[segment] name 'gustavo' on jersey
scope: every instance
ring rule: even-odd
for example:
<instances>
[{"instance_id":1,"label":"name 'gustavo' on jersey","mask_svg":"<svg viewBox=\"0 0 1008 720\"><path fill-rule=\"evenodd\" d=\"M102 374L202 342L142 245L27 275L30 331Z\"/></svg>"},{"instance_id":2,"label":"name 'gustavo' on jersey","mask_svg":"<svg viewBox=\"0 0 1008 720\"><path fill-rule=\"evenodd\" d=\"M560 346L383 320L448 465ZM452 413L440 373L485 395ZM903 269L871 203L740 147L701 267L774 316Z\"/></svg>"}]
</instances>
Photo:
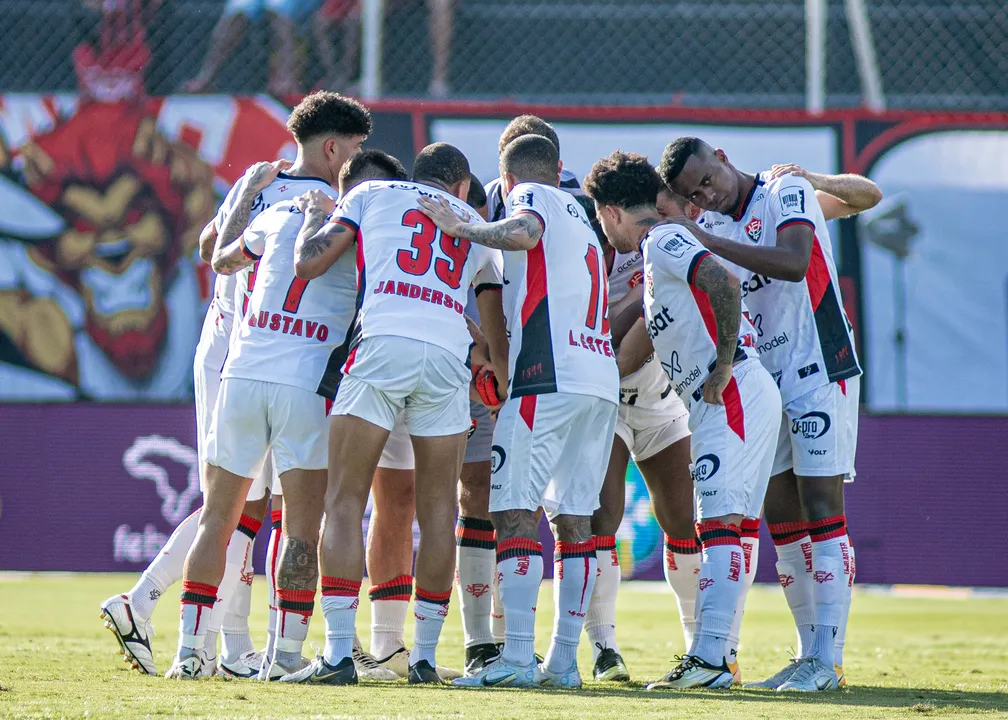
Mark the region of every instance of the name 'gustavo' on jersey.
<instances>
[{"instance_id":1,"label":"name 'gustavo' on jersey","mask_svg":"<svg viewBox=\"0 0 1008 720\"><path fill-rule=\"evenodd\" d=\"M860 375L861 370L854 346L852 328L844 311L828 228L813 188L805 178L787 175L773 179L761 172L737 215L706 212L698 220L698 224L710 233L744 244L776 247L778 234L794 224L811 228L813 239L808 268L802 281L791 282L755 273L732 263L724 262L740 279L742 298L749 310L748 318L757 332L757 347L762 363L778 381L785 402L828 383Z\"/></svg>"}]
</instances>

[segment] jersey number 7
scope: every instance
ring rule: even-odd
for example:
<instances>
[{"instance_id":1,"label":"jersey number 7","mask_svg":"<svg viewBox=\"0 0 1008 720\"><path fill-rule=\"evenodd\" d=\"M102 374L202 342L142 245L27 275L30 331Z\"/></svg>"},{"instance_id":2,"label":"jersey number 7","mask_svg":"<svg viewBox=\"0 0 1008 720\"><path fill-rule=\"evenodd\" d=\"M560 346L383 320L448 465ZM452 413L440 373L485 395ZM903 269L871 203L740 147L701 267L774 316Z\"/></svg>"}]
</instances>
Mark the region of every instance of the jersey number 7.
<instances>
[{"instance_id":1,"label":"jersey number 7","mask_svg":"<svg viewBox=\"0 0 1008 720\"><path fill-rule=\"evenodd\" d=\"M598 325L599 309L599 300L601 296L601 333L607 335L611 332L608 317L608 284L602 257L595 245L589 245L585 257L586 264L590 275L591 289L586 318L586 325L589 329L595 331Z\"/></svg>"},{"instance_id":2,"label":"jersey number 7","mask_svg":"<svg viewBox=\"0 0 1008 720\"><path fill-rule=\"evenodd\" d=\"M428 272L433 261L435 275L450 288L455 290L460 287L462 271L468 256L471 245L470 240L463 238L455 238L444 234L434 225L433 221L418 209L410 209L403 215L402 226L414 229L411 242L411 250L402 249L397 252L397 264L403 272L416 276L423 276ZM445 256L434 259L433 243L438 237L440 250Z\"/></svg>"}]
</instances>

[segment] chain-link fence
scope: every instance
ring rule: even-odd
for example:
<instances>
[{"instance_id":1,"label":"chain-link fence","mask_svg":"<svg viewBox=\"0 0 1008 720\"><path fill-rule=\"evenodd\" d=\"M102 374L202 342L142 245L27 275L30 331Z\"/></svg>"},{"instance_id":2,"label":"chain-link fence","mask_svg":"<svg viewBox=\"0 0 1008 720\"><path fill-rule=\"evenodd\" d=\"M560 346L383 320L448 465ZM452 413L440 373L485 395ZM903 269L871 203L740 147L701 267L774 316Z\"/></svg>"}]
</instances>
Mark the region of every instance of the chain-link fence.
<instances>
[{"instance_id":1,"label":"chain-link fence","mask_svg":"<svg viewBox=\"0 0 1008 720\"><path fill-rule=\"evenodd\" d=\"M708 0L384 0L377 55L378 81L383 95L605 103L641 103L763 107L803 107L807 99L808 21L805 0L735 0L713 3ZM0 92L70 91L89 84L99 93L115 95L131 83L141 83L153 95L181 92L274 93L282 96L325 86L352 92L358 89L362 26L359 0L0 0ZM1008 3L1001 0L820 0L824 13L825 106L848 107L864 104L866 72L875 77L887 106L909 108L1008 109ZM862 7L869 55L852 38L852 8Z\"/></svg>"}]
</instances>

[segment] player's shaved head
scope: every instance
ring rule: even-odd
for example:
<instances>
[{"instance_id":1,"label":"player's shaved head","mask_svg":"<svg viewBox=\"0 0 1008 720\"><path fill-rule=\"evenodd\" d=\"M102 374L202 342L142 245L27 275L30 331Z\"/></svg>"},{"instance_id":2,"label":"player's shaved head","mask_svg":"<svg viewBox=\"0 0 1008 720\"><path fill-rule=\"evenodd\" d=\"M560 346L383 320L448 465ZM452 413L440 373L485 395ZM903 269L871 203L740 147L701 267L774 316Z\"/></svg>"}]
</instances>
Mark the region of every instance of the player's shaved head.
<instances>
[{"instance_id":1,"label":"player's shaved head","mask_svg":"<svg viewBox=\"0 0 1008 720\"><path fill-rule=\"evenodd\" d=\"M315 138L330 135L339 135L349 137L362 135L367 137L372 129L371 113L359 101L328 91L317 91L306 96L292 111L287 121L287 128L299 144L303 144Z\"/></svg>"},{"instance_id":2,"label":"player's shaved head","mask_svg":"<svg viewBox=\"0 0 1008 720\"><path fill-rule=\"evenodd\" d=\"M433 183L445 188L450 188L469 179L471 174L469 163L465 155L455 146L442 142L438 142L425 146L416 157L413 167L413 181Z\"/></svg>"},{"instance_id":3,"label":"player's shaved head","mask_svg":"<svg viewBox=\"0 0 1008 720\"><path fill-rule=\"evenodd\" d=\"M502 172L514 176L516 182L537 182L557 186L559 177L559 151L552 141L541 135L524 135L510 142L503 150L500 157L500 168Z\"/></svg>"},{"instance_id":4,"label":"player's shaved head","mask_svg":"<svg viewBox=\"0 0 1008 720\"><path fill-rule=\"evenodd\" d=\"M554 128L540 117L533 115L522 115L513 119L507 126L500 137L498 146L499 154L503 154L505 148L517 138L529 135L540 135L551 141L559 154L560 148L559 138Z\"/></svg>"},{"instance_id":5,"label":"player's shaved head","mask_svg":"<svg viewBox=\"0 0 1008 720\"><path fill-rule=\"evenodd\" d=\"M339 176L339 193L343 195L360 183L370 180L408 180L408 174L402 163L395 157L379 149L366 149L352 156L341 168Z\"/></svg>"},{"instance_id":6,"label":"player's shaved head","mask_svg":"<svg viewBox=\"0 0 1008 720\"><path fill-rule=\"evenodd\" d=\"M666 184L662 183L657 198L657 205L659 213L662 217L674 217L685 214L685 209L688 203L687 200L667 186Z\"/></svg>"},{"instance_id":7,"label":"player's shaved head","mask_svg":"<svg viewBox=\"0 0 1008 720\"><path fill-rule=\"evenodd\" d=\"M668 144L664 150L661 158L658 170L663 181L671 187L683 170L688 160L694 155L699 156L703 159L714 153L714 149L704 141L699 138L690 136L683 136Z\"/></svg>"},{"instance_id":8,"label":"player's shaved head","mask_svg":"<svg viewBox=\"0 0 1008 720\"><path fill-rule=\"evenodd\" d=\"M617 150L596 162L584 180L583 185L586 192L599 206L615 206L627 210L646 207L651 208L656 205L658 193L662 186L662 182L656 170L649 162L646 156Z\"/></svg>"}]
</instances>

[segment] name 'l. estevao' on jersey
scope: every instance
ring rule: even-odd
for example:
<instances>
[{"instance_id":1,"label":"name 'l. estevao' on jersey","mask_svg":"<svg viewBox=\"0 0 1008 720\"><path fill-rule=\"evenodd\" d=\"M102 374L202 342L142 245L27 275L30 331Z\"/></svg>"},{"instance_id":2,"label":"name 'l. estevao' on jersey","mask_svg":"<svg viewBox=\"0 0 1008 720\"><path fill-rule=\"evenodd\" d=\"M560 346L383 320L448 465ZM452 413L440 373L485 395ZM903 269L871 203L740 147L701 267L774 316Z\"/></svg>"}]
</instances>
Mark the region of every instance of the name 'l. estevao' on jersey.
<instances>
[{"instance_id":1,"label":"name 'l. estevao' on jersey","mask_svg":"<svg viewBox=\"0 0 1008 720\"><path fill-rule=\"evenodd\" d=\"M243 250L247 255L259 258L247 309L235 331L228 358L222 372L222 378L234 377L290 385L315 392L333 398L340 378L339 370L347 355L346 340L354 309L356 293L353 261L337 262L318 278L305 280L296 277L294 269L294 246L304 220L304 214L290 200L277 203L260 214L243 233L241 240Z\"/></svg>"},{"instance_id":2,"label":"name 'l. estevao' on jersey","mask_svg":"<svg viewBox=\"0 0 1008 720\"><path fill-rule=\"evenodd\" d=\"M773 247L780 231L795 224L804 224L814 232L811 255L805 278L797 283L762 276L724 260L726 266L739 277L744 300L750 311L750 319L757 332L757 346L761 361L777 382L785 403L823 385L860 375L862 371L855 351L852 327L843 308L828 228L813 188L805 178L789 175L773 179L761 172L739 212L733 216L706 211L697 221L699 226L709 232L738 242Z\"/></svg>"},{"instance_id":3,"label":"name 'l. estevao' on jersey","mask_svg":"<svg viewBox=\"0 0 1008 720\"><path fill-rule=\"evenodd\" d=\"M541 239L531 250L504 252L504 274L503 303L510 339L509 373L512 397L558 392L588 395L619 403L619 380L608 322L608 283L603 251L596 236L577 201L566 192L555 187L534 183L521 183L513 188L507 199L509 218L525 212L536 216L544 227Z\"/></svg>"},{"instance_id":4,"label":"name 'l. estevao' on jersey","mask_svg":"<svg viewBox=\"0 0 1008 720\"><path fill-rule=\"evenodd\" d=\"M645 288L644 298L645 320L656 353L677 394L688 407L691 399L698 401L702 398L702 387L717 361L717 324L708 295L693 285L695 274L701 263L714 257L688 230L677 224L662 224L655 227L642 239L641 250L644 260ZM757 357L755 330L746 318L746 309L744 301L734 361Z\"/></svg>"},{"instance_id":5,"label":"name 'l. estevao' on jersey","mask_svg":"<svg viewBox=\"0 0 1008 720\"><path fill-rule=\"evenodd\" d=\"M500 251L473 244L468 240L443 234L417 206L420 195L445 198L457 212L469 213L472 222L483 222L473 208L443 190L420 183L400 181L370 181L358 185L343 198L329 221L345 225L357 233L356 267L357 271L357 316L352 334L351 351L366 337L389 335L414 339L441 347L466 362L471 339L463 313L470 285L478 291L484 286L500 287L502 280L502 260Z\"/></svg>"}]
</instances>

